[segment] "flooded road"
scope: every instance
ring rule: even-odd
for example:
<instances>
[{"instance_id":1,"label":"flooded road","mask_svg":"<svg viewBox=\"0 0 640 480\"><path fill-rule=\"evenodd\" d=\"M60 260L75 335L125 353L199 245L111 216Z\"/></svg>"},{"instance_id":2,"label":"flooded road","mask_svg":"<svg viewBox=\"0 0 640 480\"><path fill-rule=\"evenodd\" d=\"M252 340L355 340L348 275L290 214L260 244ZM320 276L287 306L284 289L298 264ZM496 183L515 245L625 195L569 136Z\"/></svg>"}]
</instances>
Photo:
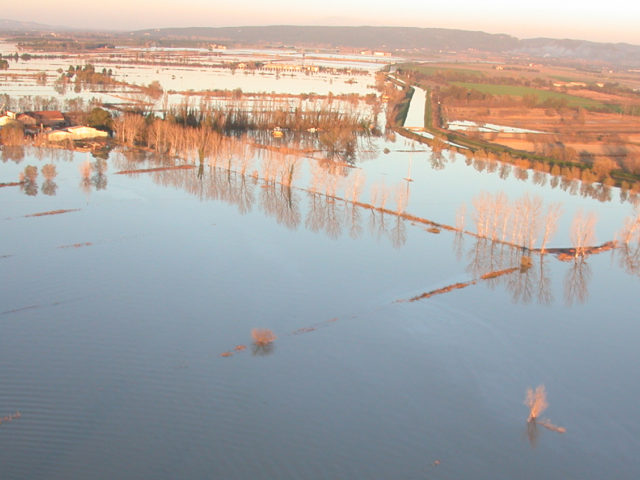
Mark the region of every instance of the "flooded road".
<instances>
[{"instance_id":1,"label":"flooded road","mask_svg":"<svg viewBox=\"0 0 640 480\"><path fill-rule=\"evenodd\" d=\"M425 118L426 92L424 89L417 87L413 87L414 92L412 96L406 118L403 126L408 129L423 130L425 127Z\"/></svg>"}]
</instances>

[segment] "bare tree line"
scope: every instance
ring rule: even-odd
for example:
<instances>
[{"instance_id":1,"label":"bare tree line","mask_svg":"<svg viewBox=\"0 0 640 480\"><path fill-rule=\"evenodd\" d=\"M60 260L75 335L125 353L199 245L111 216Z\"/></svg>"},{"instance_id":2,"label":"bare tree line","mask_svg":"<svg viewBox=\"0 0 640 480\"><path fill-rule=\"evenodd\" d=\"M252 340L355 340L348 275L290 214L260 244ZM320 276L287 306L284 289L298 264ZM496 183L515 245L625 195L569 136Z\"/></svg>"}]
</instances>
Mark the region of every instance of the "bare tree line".
<instances>
[{"instance_id":1,"label":"bare tree line","mask_svg":"<svg viewBox=\"0 0 640 480\"><path fill-rule=\"evenodd\" d=\"M235 206L241 214L247 213L258 205L265 214L290 229L295 229L303 224L311 231L324 233L331 238L337 238L345 232L353 238L359 238L365 230L366 210L357 204L349 201L310 190L306 191L307 208L305 216L300 208L304 198L299 194L299 190L278 182L277 178L266 181L258 175L250 175L227 169L225 165L214 166L210 164L202 177L192 170L172 169L155 171L150 174L152 179L160 185L178 187L203 200L219 200ZM401 246L406 241L405 220L400 217L369 209L369 227L371 232L381 237L388 237L394 246ZM356 176L348 185L351 198L358 195L356 191L363 181ZM386 220L390 216L395 217L393 222ZM272 168L267 164L263 163L262 168Z\"/></svg>"},{"instance_id":2,"label":"bare tree line","mask_svg":"<svg viewBox=\"0 0 640 480\"><path fill-rule=\"evenodd\" d=\"M594 245L595 241L595 226L597 219L594 213L585 214L582 210L579 210L574 217L572 222L570 234L571 241L575 251L575 258L584 258L587 248Z\"/></svg>"},{"instance_id":3,"label":"bare tree line","mask_svg":"<svg viewBox=\"0 0 640 480\"><path fill-rule=\"evenodd\" d=\"M186 110L177 114L171 114L164 119L127 112L113 120L113 128L116 141L122 145L147 147L161 154L178 155L196 151L201 158L218 153L219 146L230 133L236 134L245 132L276 129L296 133L304 132L313 147L323 149L329 157L343 157L347 159L354 159L358 146L358 135L369 135L375 126L372 119L361 115L358 111L342 112L336 109L296 109L292 111L262 109L250 113L236 104L223 108L208 107L193 112Z\"/></svg>"},{"instance_id":4,"label":"bare tree line","mask_svg":"<svg viewBox=\"0 0 640 480\"><path fill-rule=\"evenodd\" d=\"M213 102L205 97L200 102L198 107L191 106L188 101L168 110L166 119L187 126L205 125L219 132L226 132L280 128L292 131L305 131L312 129L327 131L337 128L363 132L367 132L375 126L380 107L375 101L372 107L367 102L358 100L346 101L335 101L331 98L314 101L299 99L297 103L271 98L261 98L248 101L242 98L229 99L223 102Z\"/></svg>"},{"instance_id":5,"label":"bare tree line","mask_svg":"<svg viewBox=\"0 0 640 480\"><path fill-rule=\"evenodd\" d=\"M542 254L557 228L557 223L561 215L561 206L557 204L551 204L544 210L541 197L533 197L527 194L514 201L510 201L503 191L495 194L484 192L472 199L473 211L472 217L476 228L476 232L479 237L523 247L532 251L540 241L540 250ZM457 225L464 226L464 213L467 207L462 207L458 212Z\"/></svg>"},{"instance_id":6,"label":"bare tree line","mask_svg":"<svg viewBox=\"0 0 640 480\"><path fill-rule=\"evenodd\" d=\"M631 216L627 217L623 227L619 235L621 244L617 251L619 258L620 265L630 274L635 275L640 277L640 208L636 208Z\"/></svg>"},{"instance_id":7,"label":"bare tree line","mask_svg":"<svg viewBox=\"0 0 640 480\"><path fill-rule=\"evenodd\" d=\"M554 300L554 293L549 275L546 268L548 259L545 255L539 255L532 258L532 263L530 267L522 267L513 272L513 265L521 265L522 249L502 243L495 242L484 238L475 238L472 243L466 251L467 264L466 271L470 273L474 279L483 279L490 288L495 288L501 284L511 296L514 302L526 304L536 301L541 304L551 304ZM588 286L591 276L591 269L588 263L583 261L569 262L563 281L563 293L565 304L585 303L588 298ZM464 237L460 234L456 234L453 248L456 253L464 253ZM511 273L504 275L492 275L492 272L509 272L511 268Z\"/></svg>"}]
</instances>

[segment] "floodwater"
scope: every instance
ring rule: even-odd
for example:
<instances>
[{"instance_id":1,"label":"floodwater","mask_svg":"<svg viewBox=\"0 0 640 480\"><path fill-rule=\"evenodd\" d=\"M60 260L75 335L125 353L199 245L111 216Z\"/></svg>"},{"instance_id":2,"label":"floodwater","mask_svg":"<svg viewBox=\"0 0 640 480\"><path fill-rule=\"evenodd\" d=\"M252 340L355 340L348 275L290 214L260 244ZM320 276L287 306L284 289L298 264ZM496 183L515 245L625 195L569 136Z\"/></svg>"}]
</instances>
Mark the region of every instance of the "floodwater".
<instances>
[{"instance_id":1,"label":"floodwater","mask_svg":"<svg viewBox=\"0 0 640 480\"><path fill-rule=\"evenodd\" d=\"M357 94L363 95L375 93L374 72L382 68L389 59L365 56L312 53L303 57L302 53L291 51L247 50L211 51L204 49L166 49L116 49L106 52L75 54L53 53L51 58L43 57L43 52L27 52L36 55L29 60L8 58L10 69L0 72L0 93L9 95L16 102L21 98L38 96L55 99L61 106L68 100L81 99L86 103L93 99L103 103L120 104L141 101L152 103L151 108L160 109L165 99L154 99L142 94L136 86L146 86L157 80L168 95L167 105L177 105L196 92L241 89L244 93L306 94L326 95ZM72 83L63 91L54 81L71 66L92 64L98 72L111 69L115 80L128 83L132 86L89 86L76 92ZM257 70L221 68L220 65L251 61L279 64L283 62L294 67L315 66L330 69L322 72ZM15 44L0 40L0 54L10 55L18 50ZM38 81L36 75L42 72L46 73L46 82Z\"/></svg>"},{"instance_id":2,"label":"floodwater","mask_svg":"<svg viewBox=\"0 0 640 480\"><path fill-rule=\"evenodd\" d=\"M500 125L489 123L484 123L480 124L472 121L460 120L462 121L452 121L447 123L447 129L454 131L468 131L473 130L485 133L497 132L510 133L530 133L541 134L546 133L540 131Z\"/></svg>"},{"instance_id":3,"label":"floodwater","mask_svg":"<svg viewBox=\"0 0 640 480\"><path fill-rule=\"evenodd\" d=\"M533 267L520 269L521 250L433 227L394 213L399 211L453 226L457 209L483 191L504 191L513 199L526 192L564 203L565 213L553 245L566 246L571 213L579 208L599 214L598 241L610 240L633 206L614 189L605 201L545 183L480 166L457 155L441 157L399 137L395 140L374 139L353 166L296 157L299 172L291 189L273 180L273 162L290 166L293 159L253 148L237 149L231 160L208 158L204 165L159 159L139 152L113 151L106 161L81 152L29 149L3 152L0 183L15 182L28 164L39 168L33 183L1 187L0 421L0 462L3 479L345 478L632 479L640 477L640 416L636 399L640 396L637 307L638 265L617 250L590 256L583 262L563 262L553 255L532 255ZM544 383L550 404L543 416L567 431L563 434L527 424L526 389ZM278 338L265 348L252 345L251 329L270 328ZM507 269L500 277L481 279L486 273ZM381 209L381 196L388 186L388 203Z\"/></svg>"}]
</instances>

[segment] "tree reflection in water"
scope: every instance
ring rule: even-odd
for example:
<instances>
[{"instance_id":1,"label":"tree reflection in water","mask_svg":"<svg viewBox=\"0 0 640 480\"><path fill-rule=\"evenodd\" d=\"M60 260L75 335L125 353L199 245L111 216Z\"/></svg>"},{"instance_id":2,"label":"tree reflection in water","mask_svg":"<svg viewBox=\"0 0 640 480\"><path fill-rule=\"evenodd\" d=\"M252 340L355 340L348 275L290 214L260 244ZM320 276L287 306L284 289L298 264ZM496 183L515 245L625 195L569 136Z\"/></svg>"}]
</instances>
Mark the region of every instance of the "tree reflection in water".
<instances>
[{"instance_id":1,"label":"tree reflection in water","mask_svg":"<svg viewBox=\"0 0 640 480\"><path fill-rule=\"evenodd\" d=\"M466 269L475 279L482 278L491 289L501 285L510 293L513 301L519 303L531 303L534 299L541 304L551 304L554 299L551 280L546 268L549 255L534 254L530 257L533 264L528 266L522 261L523 255L532 253L524 249L510 246L482 238L476 238L467 252L467 264ZM585 302L588 296L588 282L590 275L590 268L582 258L575 262L571 262L571 266L565 277L565 299L569 298L571 303L575 301ZM459 231L454 238L453 248L457 255L462 253L464 237ZM490 273L507 271L517 265L521 267L513 273L496 275Z\"/></svg>"},{"instance_id":2,"label":"tree reflection in water","mask_svg":"<svg viewBox=\"0 0 640 480\"><path fill-rule=\"evenodd\" d=\"M345 223L350 224L349 235L352 239L357 239L362 235L363 231L361 215L361 208L352 203L350 204L346 203L345 206L346 210L345 215Z\"/></svg>"},{"instance_id":3,"label":"tree reflection in water","mask_svg":"<svg viewBox=\"0 0 640 480\"><path fill-rule=\"evenodd\" d=\"M617 251L620 266L629 274L640 277L640 241L635 243L627 244L622 245Z\"/></svg>"},{"instance_id":4,"label":"tree reflection in water","mask_svg":"<svg viewBox=\"0 0 640 480\"><path fill-rule=\"evenodd\" d=\"M263 210L266 215L275 218L278 223L287 227L293 230L297 229L301 219L298 196L290 187L273 183L263 185L260 191L260 202Z\"/></svg>"},{"instance_id":5,"label":"tree reflection in water","mask_svg":"<svg viewBox=\"0 0 640 480\"><path fill-rule=\"evenodd\" d=\"M21 188L24 193L29 196L33 196L37 195L38 191L38 186L36 181L38 174L38 170L36 166L28 165L20 175Z\"/></svg>"},{"instance_id":6,"label":"tree reflection in water","mask_svg":"<svg viewBox=\"0 0 640 480\"><path fill-rule=\"evenodd\" d=\"M42 173L45 179L42 186L42 192L46 195L52 196L56 194L57 188L57 184L53 180L57 175L57 171L55 165L51 164L47 164L42 167Z\"/></svg>"},{"instance_id":7,"label":"tree reflection in water","mask_svg":"<svg viewBox=\"0 0 640 480\"><path fill-rule=\"evenodd\" d=\"M2 145L1 151L2 153L2 162L12 161L18 164L25 158L25 147L21 145L15 145L17 146L9 145Z\"/></svg>"},{"instance_id":8,"label":"tree reflection in water","mask_svg":"<svg viewBox=\"0 0 640 480\"><path fill-rule=\"evenodd\" d=\"M461 261L464 251L464 243L465 235L460 231L456 231L454 237L453 246L454 252L458 261Z\"/></svg>"},{"instance_id":9,"label":"tree reflection in water","mask_svg":"<svg viewBox=\"0 0 640 480\"><path fill-rule=\"evenodd\" d=\"M79 167L81 177L80 186L81 190L87 195L91 193L91 189L92 183L90 178L92 173L93 167L89 161L84 161Z\"/></svg>"},{"instance_id":10,"label":"tree reflection in water","mask_svg":"<svg viewBox=\"0 0 640 480\"><path fill-rule=\"evenodd\" d=\"M253 356L266 356L272 354L275 350L275 346L273 343L263 344L257 344L253 343L251 348Z\"/></svg>"},{"instance_id":11,"label":"tree reflection in water","mask_svg":"<svg viewBox=\"0 0 640 480\"><path fill-rule=\"evenodd\" d=\"M42 185L42 193L49 196L55 196L57 192L57 185L54 181L50 180L45 180Z\"/></svg>"},{"instance_id":12,"label":"tree reflection in water","mask_svg":"<svg viewBox=\"0 0 640 480\"><path fill-rule=\"evenodd\" d=\"M94 174L91 178L91 182L94 186L96 190L105 190L107 186L107 178L106 174L107 168L107 163L105 159L97 158L92 167Z\"/></svg>"},{"instance_id":13,"label":"tree reflection in water","mask_svg":"<svg viewBox=\"0 0 640 480\"><path fill-rule=\"evenodd\" d=\"M526 434L531 447L534 448L537 446L539 435L540 434L537 423L536 421L526 421Z\"/></svg>"},{"instance_id":14,"label":"tree reflection in water","mask_svg":"<svg viewBox=\"0 0 640 480\"><path fill-rule=\"evenodd\" d=\"M453 243L457 258L462 258L465 237L474 238L473 243L467 253L467 270L474 278L484 280L491 288L503 283L516 302L529 303L535 299L541 303L551 303L553 299L549 276L546 272L545 244L553 232L559 212L550 207L545 215L539 199L525 196L510 204L504 193L475 199L473 219L479 234L473 234L464 230L466 212L461 208L458 213L455 227L435 223L406 213L409 202L411 183L404 181L393 187L386 186L383 181L370 187L368 204L360 201L365 185L363 170L338 160L314 158L317 152L301 149L304 143L256 145L249 136L229 137L215 136L215 142L200 138L201 132L193 132L186 145L187 164L169 155L152 156L138 149L126 148L112 162L124 170L140 170L140 163L153 162L155 169L146 171L155 182L180 188L203 200L221 200L236 206L241 214L251 211L257 200L263 213L291 229L297 229L302 222L310 230L336 238L346 232L354 239L363 234L363 209L369 210L369 231L379 237L387 237L396 249L407 242L407 220L430 225L439 231L444 228L456 232ZM95 163L86 162L81 165L81 188L88 193L94 188L98 191L107 187L107 160L96 156ZM565 281L569 302L586 300L586 288L590 270L582 261L572 266ZM621 263L637 273L640 253L628 243L626 248L621 250ZM477 169L508 172L511 166L476 158L471 160ZM305 158L310 160L310 183L307 187L296 185L301 162ZM56 186L52 179L55 175L55 166L52 174L45 174L44 194L55 194ZM539 264L531 266L524 264L519 273L512 273L514 267L519 268L523 256L532 256ZM37 186L34 181L22 186L26 193L37 194ZM307 194L307 207L300 206L300 191ZM541 249L531 250L538 238L542 238ZM392 192L396 208L386 207ZM445 157L441 155L433 159L447 163ZM545 180L538 175L535 180L541 184ZM51 156L66 152L57 150ZM174 168L191 165L195 168Z\"/></svg>"},{"instance_id":15,"label":"tree reflection in water","mask_svg":"<svg viewBox=\"0 0 640 480\"><path fill-rule=\"evenodd\" d=\"M551 287L551 278L547 275L545 271L546 259L545 255L540 255L538 259L539 266L538 271L537 300L539 304L544 304L549 305L554 302L554 298L553 293Z\"/></svg>"},{"instance_id":16,"label":"tree reflection in water","mask_svg":"<svg viewBox=\"0 0 640 480\"><path fill-rule=\"evenodd\" d=\"M396 216L394 224L391 231L391 238L392 244L395 248L399 248L403 246L406 242L407 237L406 234L406 221L399 216Z\"/></svg>"},{"instance_id":17,"label":"tree reflection in water","mask_svg":"<svg viewBox=\"0 0 640 480\"><path fill-rule=\"evenodd\" d=\"M628 273L632 275L640 276L640 207L636 207L634 213L626 219L622 230L619 235L622 244L618 250L619 262L620 266Z\"/></svg>"},{"instance_id":18,"label":"tree reflection in water","mask_svg":"<svg viewBox=\"0 0 640 480\"><path fill-rule=\"evenodd\" d=\"M567 306L571 306L574 303L585 303L588 297L588 284L592 274L590 266L587 263L582 257L572 262L565 276L564 283L564 290L565 302Z\"/></svg>"},{"instance_id":19,"label":"tree reflection in water","mask_svg":"<svg viewBox=\"0 0 640 480\"><path fill-rule=\"evenodd\" d=\"M88 160L84 162L80 165L80 188L85 194L89 195L93 187L97 190L106 190L107 186L107 161L102 158L96 158L96 162L92 163Z\"/></svg>"}]
</instances>

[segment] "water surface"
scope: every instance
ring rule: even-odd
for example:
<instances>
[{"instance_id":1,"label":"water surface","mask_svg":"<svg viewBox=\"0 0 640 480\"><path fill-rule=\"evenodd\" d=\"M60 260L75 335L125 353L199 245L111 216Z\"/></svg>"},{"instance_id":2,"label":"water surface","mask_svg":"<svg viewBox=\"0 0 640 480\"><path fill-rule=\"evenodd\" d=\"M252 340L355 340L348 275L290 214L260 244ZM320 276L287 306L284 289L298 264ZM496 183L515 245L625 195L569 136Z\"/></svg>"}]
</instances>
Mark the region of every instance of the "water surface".
<instances>
[{"instance_id":1,"label":"water surface","mask_svg":"<svg viewBox=\"0 0 640 480\"><path fill-rule=\"evenodd\" d=\"M372 186L386 185L411 190L405 212L453 225L456 208L482 190L539 193L547 200L562 200L571 208L591 208L610 220L599 224L599 234L608 240L632 206L614 199L607 202L472 168L459 155L435 168L430 153L400 139L395 142L375 141L373 153L350 168L319 167L315 160L300 158L300 173L291 189L264 179L264 163L280 158L257 152L245 175L210 158L202 168L126 174L115 172L161 166L166 161L128 152L113 152L106 162L80 152L25 150L22 159L3 157L1 182L15 181L26 165L38 166L37 188L1 187L0 417L20 411L20 417L0 425L0 461L5 479L51 478L453 478L637 478L640 473L638 416L637 341L640 330L634 314L639 276L626 268L620 252L597 254L578 264L534 256L534 267L487 281L479 278L490 271L518 266L522 251L442 230L438 234L388 211L400 210L392 193L385 213L348 202L350 179L359 172L366 180L359 202L374 202ZM541 428L527 436L525 390L545 383L550 405L545 415L568 432L560 434ZM269 328L278 336L271 348L257 349L251 346L251 328ZM476 281L468 286L411 303L408 299L457 283ZM45 182L41 168L50 162L56 165L55 188ZM327 197L324 190L336 173L337 194ZM561 245L567 238L565 220L556 240ZM317 168L324 168L328 179L319 181ZM410 164L413 182L404 181ZM32 216L60 209L65 213Z\"/></svg>"}]
</instances>

